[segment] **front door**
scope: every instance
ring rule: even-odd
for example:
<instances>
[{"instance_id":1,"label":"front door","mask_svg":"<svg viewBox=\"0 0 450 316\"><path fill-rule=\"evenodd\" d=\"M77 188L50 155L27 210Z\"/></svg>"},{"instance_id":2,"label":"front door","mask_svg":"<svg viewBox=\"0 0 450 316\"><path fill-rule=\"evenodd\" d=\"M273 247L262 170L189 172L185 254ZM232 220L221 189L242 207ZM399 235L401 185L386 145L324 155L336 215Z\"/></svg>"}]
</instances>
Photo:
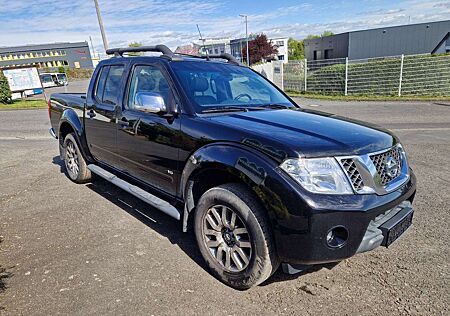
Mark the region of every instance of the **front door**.
<instances>
[{"instance_id":1,"label":"front door","mask_svg":"<svg viewBox=\"0 0 450 316\"><path fill-rule=\"evenodd\" d=\"M122 77L124 72L124 65L106 65L99 70L96 79L95 85L91 87L92 95L88 96L86 104L85 115L85 127L86 137L90 152L96 160L112 165L114 165L118 160L116 152L117 130L116 124L117 112L117 107L119 103Z\"/></svg>"},{"instance_id":2,"label":"front door","mask_svg":"<svg viewBox=\"0 0 450 316\"><path fill-rule=\"evenodd\" d=\"M135 65L132 71L132 76L129 83L128 94L121 114L118 120L117 149L120 156L120 168L125 172L144 181L154 187L172 195L176 195L176 184L179 177L178 166L178 148L180 128L180 121L177 117L167 118L158 114L142 112L135 108L136 94L140 92L152 92L162 96L167 108L174 108L175 100L172 88L170 87L168 78L159 66L151 64Z\"/></svg>"}]
</instances>

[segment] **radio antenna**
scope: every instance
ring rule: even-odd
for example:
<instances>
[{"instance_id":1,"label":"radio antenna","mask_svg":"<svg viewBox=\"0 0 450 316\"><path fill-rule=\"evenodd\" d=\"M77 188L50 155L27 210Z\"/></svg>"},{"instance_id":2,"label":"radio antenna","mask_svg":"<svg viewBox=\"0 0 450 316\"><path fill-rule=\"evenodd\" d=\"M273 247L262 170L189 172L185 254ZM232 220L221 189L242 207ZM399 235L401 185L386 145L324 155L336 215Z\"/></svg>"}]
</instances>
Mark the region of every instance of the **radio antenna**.
<instances>
[{"instance_id":1,"label":"radio antenna","mask_svg":"<svg viewBox=\"0 0 450 316\"><path fill-rule=\"evenodd\" d=\"M202 46L204 51L205 51L207 59L209 60L208 52L205 47L205 39L203 38L198 24L196 24L199 35L200 36L200 40L201 40L203 44Z\"/></svg>"}]
</instances>

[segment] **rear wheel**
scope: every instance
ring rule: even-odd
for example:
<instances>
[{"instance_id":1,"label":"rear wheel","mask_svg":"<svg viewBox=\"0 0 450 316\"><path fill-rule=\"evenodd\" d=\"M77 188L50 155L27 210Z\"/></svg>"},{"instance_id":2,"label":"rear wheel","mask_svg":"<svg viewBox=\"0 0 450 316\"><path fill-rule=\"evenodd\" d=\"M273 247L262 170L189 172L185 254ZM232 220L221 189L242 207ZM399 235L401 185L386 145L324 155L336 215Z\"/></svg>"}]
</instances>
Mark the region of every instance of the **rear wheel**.
<instances>
[{"instance_id":1,"label":"rear wheel","mask_svg":"<svg viewBox=\"0 0 450 316\"><path fill-rule=\"evenodd\" d=\"M247 289L263 282L277 269L279 264L265 212L259 202L253 194L246 186L239 184L226 184L211 189L204 193L200 199L195 215L195 234L200 251L210 269L215 277L231 287L242 290Z\"/></svg>"},{"instance_id":2,"label":"rear wheel","mask_svg":"<svg viewBox=\"0 0 450 316\"><path fill-rule=\"evenodd\" d=\"M87 166L86 162L80 150L77 142L73 133L71 133L65 137L63 146L64 148L64 160L66 169L66 173L69 178L73 181L77 183L83 183L88 182L91 178L91 173Z\"/></svg>"}]
</instances>

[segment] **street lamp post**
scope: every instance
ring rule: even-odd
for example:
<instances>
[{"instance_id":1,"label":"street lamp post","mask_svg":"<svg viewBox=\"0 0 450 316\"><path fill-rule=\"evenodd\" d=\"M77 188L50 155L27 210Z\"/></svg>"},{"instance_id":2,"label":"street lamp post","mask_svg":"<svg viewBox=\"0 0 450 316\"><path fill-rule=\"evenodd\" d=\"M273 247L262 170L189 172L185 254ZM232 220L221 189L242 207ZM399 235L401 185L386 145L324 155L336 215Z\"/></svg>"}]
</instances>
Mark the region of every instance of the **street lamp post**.
<instances>
[{"instance_id":1,"label":"street lamp post","mask_svg":"<svg viewBox=\"0 0 450 316\"><path fill-rule=\"evenodd\" d=\"M251 65L250 64L249 53L249 46L248 29L248 15L242 14L241 14L238 16L245 18L246 32L246 52L247 66Z\"/></svg>"}]
</instances>

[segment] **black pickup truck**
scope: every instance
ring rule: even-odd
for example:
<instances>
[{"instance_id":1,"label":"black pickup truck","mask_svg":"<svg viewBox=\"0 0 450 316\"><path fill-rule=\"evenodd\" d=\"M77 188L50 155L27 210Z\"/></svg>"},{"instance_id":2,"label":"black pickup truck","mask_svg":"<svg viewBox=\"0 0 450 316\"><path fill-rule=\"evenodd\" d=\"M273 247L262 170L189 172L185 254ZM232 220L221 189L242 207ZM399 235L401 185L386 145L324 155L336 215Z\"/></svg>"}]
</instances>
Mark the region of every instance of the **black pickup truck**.
<instances>
[{"instance_id":1,"label":"black pickup truck","mask_svg":"<svg viewBox=\"0 0 450 316\"><path fill-rule=\"evenodd\" d=\"M193 228L200 251L213 275L226 284L238 289L247 289L264 281L282 264L284 272L295 273L311 265L339 261L380 246L389 246L411 225L413 213L412 204L416 190L416 179L408 164L404 149L396 136L381 127L326 113L303 109L272 83L251 69L241 65L229 54L201 57L186 56L172 53L166 46L110 49L107 53L116 55L100 63L95 70L86 94L53 94L49 103L49 113L52 126L50 133L59 140L60 156L64 160L68 177L77 184L90 181L92 173L102 177L181 222L183 231ZM138 50L162 53L157 56L123 57L124 53Z\"/></svg>"}]
</instances>

